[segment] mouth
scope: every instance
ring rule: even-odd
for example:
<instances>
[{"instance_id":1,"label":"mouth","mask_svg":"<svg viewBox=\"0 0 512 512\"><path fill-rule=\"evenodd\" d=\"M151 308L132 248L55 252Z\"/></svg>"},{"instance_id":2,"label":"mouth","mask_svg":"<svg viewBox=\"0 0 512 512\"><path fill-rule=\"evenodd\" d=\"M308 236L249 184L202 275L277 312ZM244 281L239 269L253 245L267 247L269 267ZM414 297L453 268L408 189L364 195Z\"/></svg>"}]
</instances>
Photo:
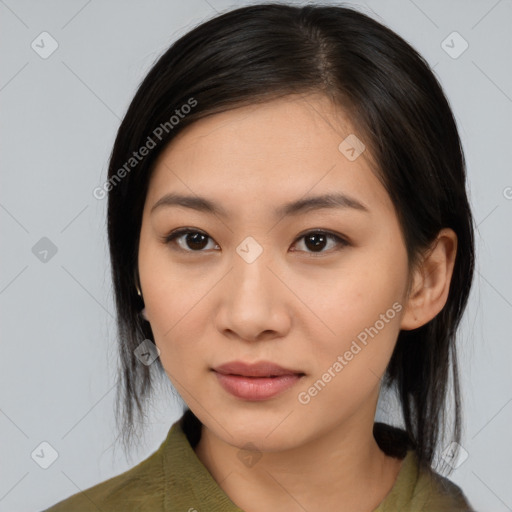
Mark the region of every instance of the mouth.
<instances>
[{"instance_id":1,"label":"mouth","mask_svg":"<svg viewBox=\"0 0 512 512\"><path fill-rule=\"evenodd\" d=\"M213 368L218 381L224 390L237 398L250 401L260 401L272 398L280 394L289 389L298 383L300 379L306 375L303 371L294 369L285 368L270 362L265 361L253 364L246 363L239 361L235 361Z\"/></svg>"},{"instance_id":2,"label":"mouth","mask_svg":"<svg viewBox=\"0 0 512 512\"><path fill-rule=\"evenodd\" d=\"M272 378L273 377L279 377L285 375L305 375L305 373L300 370L284 368L271 362L265 361L254 363L247 363L240 361L233 361L213 368L213 370L220 374L259 378L264 377Z\"/></svg>"}]
</instances>

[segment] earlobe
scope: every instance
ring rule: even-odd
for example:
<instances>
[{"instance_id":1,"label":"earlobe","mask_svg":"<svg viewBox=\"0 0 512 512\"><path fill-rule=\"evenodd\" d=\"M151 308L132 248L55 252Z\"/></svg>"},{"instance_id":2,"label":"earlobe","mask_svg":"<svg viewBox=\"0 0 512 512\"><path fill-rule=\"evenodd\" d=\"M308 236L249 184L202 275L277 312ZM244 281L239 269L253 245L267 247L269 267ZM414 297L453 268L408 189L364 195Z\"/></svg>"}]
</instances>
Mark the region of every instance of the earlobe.
<instances>
[{"instance_id":1,"label":"earlobe","mask_svg":"<svg viewBox=\"0 0 512 512\"><path fill-rule=\"evenodd\" d=\"M422 326L435 317L445 306L448 296L457 250L457 236L451 228L444 228L440 232L421 263L414 273L412 290L409 296L401 322L400 329L405 330L412 330Z\"/></svg>"}]
</instances>

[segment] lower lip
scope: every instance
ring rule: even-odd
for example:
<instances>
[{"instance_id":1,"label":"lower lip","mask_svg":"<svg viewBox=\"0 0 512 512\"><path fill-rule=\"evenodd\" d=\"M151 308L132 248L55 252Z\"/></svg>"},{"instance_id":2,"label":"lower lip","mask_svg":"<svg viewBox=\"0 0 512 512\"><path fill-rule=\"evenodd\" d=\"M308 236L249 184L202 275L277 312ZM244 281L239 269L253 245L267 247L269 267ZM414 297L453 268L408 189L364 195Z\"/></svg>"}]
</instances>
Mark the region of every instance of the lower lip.
<instances>
[{"instance_id":1,"label":"lower lip","mask_svg":"<svg viewBox=\"0 0 512 512\"><path fill-rule=\"evenodd\" d=\"M283 392L296 384L300 380L301 376L297 374L290 374L273 377L248 377L233 375L227 375L216 372L215 373L222 387L237 398L253 401L259 401L271 398Z\"/></svg>"}]
</instances>

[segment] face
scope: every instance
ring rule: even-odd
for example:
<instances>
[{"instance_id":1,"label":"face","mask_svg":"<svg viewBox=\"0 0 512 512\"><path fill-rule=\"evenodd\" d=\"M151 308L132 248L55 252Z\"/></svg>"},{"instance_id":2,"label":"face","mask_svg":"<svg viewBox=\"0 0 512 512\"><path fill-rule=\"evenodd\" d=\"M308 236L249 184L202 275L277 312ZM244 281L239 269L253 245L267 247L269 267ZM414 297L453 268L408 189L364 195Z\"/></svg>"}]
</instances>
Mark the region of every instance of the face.
<instances>
[{"instance_id":1,"label":"face","mask_svg":"<svg viewBox=\"0 0 512 512\"><path fill-rule=\"evenodd\" d=\"M373 421L381 378L390 359L399 332L407 285L407 254L395 210L383 186L370 169L368 148L359 155L352 138L340 145L355 130L343 113L322 96L292 96L230 111L197 121L181 132L161 154L151 178L143 212L138 261L141 286L147 314L165 371L191 410L213 434L235 447L251 442L266 452L295 447L341 428L360 428L361 422ZM224 377L212 369L234 361L249 363L271 362L293 373L276 378ZM207 199L216 208L214 213L191 203L171 204L168 194ZM328 194L337 194L349 197L326 206L320 202L284 209L288 205Z\"/></svg>"}]
</instances>

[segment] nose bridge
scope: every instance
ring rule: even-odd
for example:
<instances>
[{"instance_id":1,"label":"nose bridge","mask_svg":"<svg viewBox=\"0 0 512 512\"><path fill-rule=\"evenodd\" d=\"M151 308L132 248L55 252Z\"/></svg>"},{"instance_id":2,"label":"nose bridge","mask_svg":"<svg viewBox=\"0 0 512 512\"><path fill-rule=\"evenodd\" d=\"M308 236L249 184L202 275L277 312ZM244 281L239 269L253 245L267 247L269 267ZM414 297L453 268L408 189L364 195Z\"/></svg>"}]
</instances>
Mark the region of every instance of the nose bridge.
<instances>
[{"instance_id":1,"label":"nose bridge","mask_svg":"<svg viewBox=\"0 0 512 512\"><path fill-rule=\"evenodd\" d=\"M239 287L239 292L243 295L249 294L253 295L260 294L267 295L269 289L272 285L271 280L272 274L267 267L270 263L270 247L264 247L264 243L262 240L258 241L252 236L247 236L235 249L236 254L233 257L233 273L232 277L235 287ZM237 290L234 290L236 296Z\"/></svg>"},{"instance_id":2,"label":"nose bridge","mask_svg":"<svg viewBox=\"0 0 512 512\"><path fill-rule=\"evenodd\" d=\"M280 294L279 281L268 267L273 268L272 251L263 240L259 241L249 236L242 241L236 248L232 258L231 271L228 276L227 288L222 291L224 295L221 299L224 311L224 319L228 318L233 330L248 331L263 329L272 329L269 322L282 315L274 309L278 307Z\"/></svg>"}]
</instances>

